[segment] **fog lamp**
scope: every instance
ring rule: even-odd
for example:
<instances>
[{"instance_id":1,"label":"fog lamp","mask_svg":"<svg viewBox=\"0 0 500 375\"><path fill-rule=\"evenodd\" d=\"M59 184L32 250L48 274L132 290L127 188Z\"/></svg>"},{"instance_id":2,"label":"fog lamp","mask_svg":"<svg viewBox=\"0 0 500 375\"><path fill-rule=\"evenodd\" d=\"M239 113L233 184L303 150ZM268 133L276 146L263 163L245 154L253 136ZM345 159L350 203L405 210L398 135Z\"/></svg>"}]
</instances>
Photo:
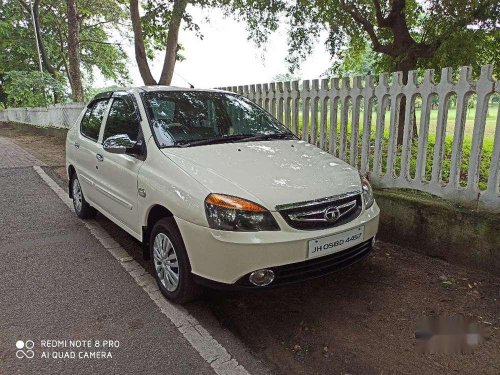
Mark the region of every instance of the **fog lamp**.
<instances>
[{"instance_id":1,"label":"fog lamp","mask_svg":"<svg viewBox=\"0 0 500 375\"><path fill-rule=\"evenodd\" d=\"M275 277L274 273L272 270L268 269L263 269L261 270L255 271L250 274L249 279L251 283L257 286L266 286L270 284L274 281Z\"/></svg>"}]
</instances>

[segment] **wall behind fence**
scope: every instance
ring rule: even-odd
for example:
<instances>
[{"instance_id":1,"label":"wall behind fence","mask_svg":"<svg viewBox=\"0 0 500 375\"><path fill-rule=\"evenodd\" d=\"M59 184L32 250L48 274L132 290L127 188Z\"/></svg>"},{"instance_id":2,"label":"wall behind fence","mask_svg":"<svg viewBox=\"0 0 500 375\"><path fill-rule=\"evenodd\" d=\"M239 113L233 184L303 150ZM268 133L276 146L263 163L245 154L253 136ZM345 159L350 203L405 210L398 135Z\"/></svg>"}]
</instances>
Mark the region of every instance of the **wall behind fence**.
<instances>
[{"instance_id":1,"label":"wall behind fence","mask_svg":"<svg viewBox=\"0 0 500 375\"><path fill-rule=\"evenodd\" d=\"M7 121L27 124L44 127L70 128L77 119L85 105L78 103L74 104L59 104L45 108L46 107L32 108L9 108L0 112L0 121Z\"/></svg>"},{"instance_id":2,"label":"wall behind fence","mask_svg":"<svg viewBox=\"0 0 500 375\"><path fill-rule=\"evenodd\" d=\"M454 80L452 68L443 68L439 83L434 82L434 70L427 70L422 78L410 71L407 85L403 85L401 72L386 75L322 80L283 82L221 88L246 96L270 112L304 140L312 143L355 166L373 182L375 186L382 188L406 188L419 190L449 199L495 211L500 211L500 116L498 102L500 90L500 82L492 79L493 66L482 66L479 80L473 80L471 67L461 67ZM397 141L399 111L403 109L402 98L406 101L404 112L404 128L400 146Z\"/></svg>"}]
</instances>

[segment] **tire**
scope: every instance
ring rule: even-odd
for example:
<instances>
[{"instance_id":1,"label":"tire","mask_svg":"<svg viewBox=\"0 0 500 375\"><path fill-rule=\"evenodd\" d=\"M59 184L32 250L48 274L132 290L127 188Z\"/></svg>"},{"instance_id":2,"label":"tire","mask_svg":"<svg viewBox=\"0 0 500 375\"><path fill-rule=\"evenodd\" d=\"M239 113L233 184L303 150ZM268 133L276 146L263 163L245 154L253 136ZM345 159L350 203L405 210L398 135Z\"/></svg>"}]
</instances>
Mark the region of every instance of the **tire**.
<instances>
[{"instance_id":1,"label":"tire","mask_svg":"<svg viewBox=\"0 0 500 375\"><path fill-rule=\"evenodd\" d=\"M155 223L152 230L149 243L150 257L153 267L155 279L162 294L169 300L178 304L183 304L191 301L195 299L200 295L201 287L194 281L188 256L180 233L173 218L164 218Z\"/></svg>"},{"instance_id":2,"label":"tire","mask_svg":"<svg viewBox=\"0 0 500 375\"><path fill-rule=\"evenodd\" d=\"M89 205L85 199L83 192L76 173L73 173L70 186L72 190L72 196L74 209L77 216L82 219L91 219L95 217L97 212L94 208Z\"/></svg>"}]
</instances>

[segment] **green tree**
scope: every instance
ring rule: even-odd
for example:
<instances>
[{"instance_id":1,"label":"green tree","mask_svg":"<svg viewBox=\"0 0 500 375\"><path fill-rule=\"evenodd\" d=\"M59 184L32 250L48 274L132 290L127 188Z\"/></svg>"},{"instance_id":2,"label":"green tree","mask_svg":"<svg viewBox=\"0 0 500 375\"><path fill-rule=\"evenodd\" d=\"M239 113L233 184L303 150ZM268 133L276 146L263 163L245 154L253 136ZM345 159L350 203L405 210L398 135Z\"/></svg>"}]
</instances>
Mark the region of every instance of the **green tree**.
<instances>
[{"instance_id":1,"label":"green tree","mask_svg":"<svg viewBox=\"0 0 500 375\"><path fill-rule=\"evenodd\" d=\"M59 81L53 78L49 73L34 70L32 71L11 71L6 74L3 88L7 97L7 105L14 107L40 107L50 105L50 95L63 92L63 84Z\"/></svg>"},{"instance_id":2,"label":"green tree","mask_svg":"<svg viewBox=\"0 0 500 375\"><path fill-rule=\"evenodd\" d=\"M66 0L55 0L48 2L33 0L33 8L35 15L35 22L39 37L44 71L49 73L53 78L66 85L71 82L69 71L70 51L78 50L83 78L83 82L89 85L93 80L96 71L100 72L104 77L120 84L129 83L127 63L127 57L120 43L113 41L118 38L127 37L125 33L121 34L118 30L128 30L126 22L128 13L124 6L113 0L76 0L77 16L79 31L79 38L70 49L68 35L68 16ZM21 0L0 0L0 77L10 71L29 71L38 69L38 58L29 5L29 1ZM55 101L60 101L64 99L56 94Z\"/></svg>"},{"instance_id":3,"label":"green tree","mask_svg":"<svg viewBox=\"0 0 500 375\"><path fill-rule=\"evenodd\" d=\"M285 0L277 0L270 2L259 0L239 0L227 3L230 10L248 21L251 37L258 43L265 42L269 33L276 29L283 18L290 21L288 61L292 70L297 67L310 52L317 41L321 30L327 30L329 34L327 45L331 55L342 62L336 66L345 71L367 69L365 58L370 59L375 71L383 70L388 71L396 70L403 72L403 83L407 82L408 72L417 68L455 66L464 64L477 66L486 63L495 63L498 69L500 56L498 49L500 6L496 0L457 0L453 1L431 0L420 1L414 0L298 0L292 3ZM398 143L402 142L405 101L404 96L401 101L398 131ZM241 6L241 3L249 5L257 3L262 9L257 13L251 8Z\"/></svg>"}]
</instances>

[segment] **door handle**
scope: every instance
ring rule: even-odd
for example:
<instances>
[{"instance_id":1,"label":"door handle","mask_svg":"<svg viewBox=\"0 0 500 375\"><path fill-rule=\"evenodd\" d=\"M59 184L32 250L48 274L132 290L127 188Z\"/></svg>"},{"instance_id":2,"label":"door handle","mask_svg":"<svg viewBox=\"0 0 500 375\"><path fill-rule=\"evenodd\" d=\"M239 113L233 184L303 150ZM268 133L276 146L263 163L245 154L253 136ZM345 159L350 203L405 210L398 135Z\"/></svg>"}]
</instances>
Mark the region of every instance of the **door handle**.
<instances>
[{"instance_id":1,"label":"door handle","mask_svg":"<svg viewBox=\"0 0 500 375\"><path fill-rule=\"evenodd\" d=\"M79 149L80 147L79 143L74 143L75 148Z\"/></svg>"},{"instance_id":2,"label":"door handle","mask_svg":"<svg viewBox=\"0 0 500 375\"><path fill-rule=\"evenodd\" d=\"M100 162L102 162L104 159L102 155L100 154L96 154L96 159Z\"/></svg>"}]
</instances>

